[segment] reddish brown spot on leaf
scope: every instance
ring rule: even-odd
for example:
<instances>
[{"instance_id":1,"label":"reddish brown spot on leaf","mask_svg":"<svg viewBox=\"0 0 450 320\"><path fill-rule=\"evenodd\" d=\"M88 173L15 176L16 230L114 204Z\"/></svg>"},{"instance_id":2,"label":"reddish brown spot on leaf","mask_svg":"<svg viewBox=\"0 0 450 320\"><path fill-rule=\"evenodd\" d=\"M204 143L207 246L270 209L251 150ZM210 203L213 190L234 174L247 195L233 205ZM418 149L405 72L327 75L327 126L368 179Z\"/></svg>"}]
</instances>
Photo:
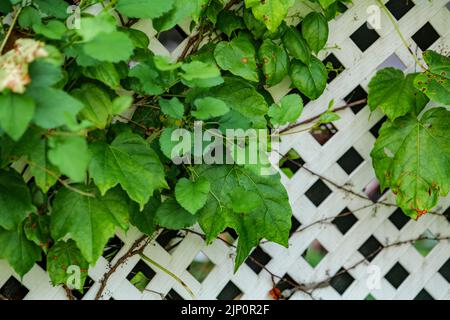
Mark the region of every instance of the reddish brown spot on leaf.
<instances>
[{"instance_id":1,"label":"reddish brown spot on leaf","mask_svg":"<svg viewBox=\"0 0 450 320\"><path fill-rule=\"evenodd\" d=\"M282 296L281 290L275 287L276 288L274 288L269 291L269 295L275 300L279 300L283 297Z\"/></svg>"},{"instance_id":2,"label":"reddish brown spot on leaf","mask_svg":"<svg viewBox=\"0 0 450 320\"><path fill-rule=\"evenodd\" d=\"M248 58L242 58L241 61L245 64L249 63L248 62Z\"/></svg>"}]
</instances>

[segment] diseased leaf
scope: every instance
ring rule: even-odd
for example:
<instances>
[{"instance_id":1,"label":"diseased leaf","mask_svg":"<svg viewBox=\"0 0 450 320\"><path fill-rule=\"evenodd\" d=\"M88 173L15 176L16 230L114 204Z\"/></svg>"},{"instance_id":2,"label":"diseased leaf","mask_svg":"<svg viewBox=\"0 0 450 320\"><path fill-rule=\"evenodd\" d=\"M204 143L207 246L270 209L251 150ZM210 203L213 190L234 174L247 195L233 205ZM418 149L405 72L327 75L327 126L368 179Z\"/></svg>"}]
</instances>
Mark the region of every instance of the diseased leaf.
<instances>
[{"instance_id":1,"label":"diseased leaf","mask_svg":"<svg viewBox=\"0 0 450 320\"><path fill-rule=\"evenodd\" d=\"M441 55L433 51L427 51L423 53L424 60L428 63L429 70L416 76L414 83L415 87L418 89L432 100L445 105L450 105L450 58Z\"/></svg>"},{"instance_id":2,"label":"diseased leaf","mask_svg":"<svg viewBox=\"0 0 450 320\"><path fill-rule=\"evenodd\" d=\"M415 219L428 211L437 204L439 195L445 196L450 191L450 137L448 133L450 129L450 112L443 108L434 108L427 111L419 120L415 116L409 115L399 118L394 121L387 121L380 130L379 136L371 153L376 174L382 188L390 187L397 196L397 203L407 215Z\"/></svg>"},{"instance_id":3,"label":"diseased leaf","mask_svg":"<svg viewBox=\"0 0 450 320\"><path fill-rule=\"evenodd\" d=\"M114 235L117 227L126 230L128 227L129 216L127 199L122 191L117 188L108 192L102 197L95 188L76 185L79 190L94 194L94 198L73 191L68 189L63 189L58 192L53 202L52 218L50 227L52 236L55 240L59 240L68 236L76 242L83 256L89 263L94 264L102 254L105 246L110 238Z\"/></svg>"},{"instance_id":4,"label":"diseased leaf","mask_svg":"<svg viewBox=\"0 0 450 320\"><path fill-rule=\"evenodd\" d=\"M255 54L255 49L252 43L247 37L239 36L228 42L220 42L216 47L214 54L216 60L221 69L229 71L235 75L240 76L248 80L257 82L259 78L258 77Z\"/></svg>"},{"instance_id":5,"label":"diseased leaf","mask_svg":"<svg viewBox=\"0 0 450 320\"><path fill-rule=\"evenodd\" d=\"M210 185L209 181L204 178L200 178L194 181L189 180L184 177L177 182L175 190L175 196L177 201L181 206L192 214L196 214L196 212L204 206L207 200L207 197L210 190Z\"/></svg>"},{"instance_id":6,"label":"diseased leaf","mask_svg":"<svg viewBox=\"0 0 450 320\"><path fill-rule=\"evenodd\" d=\"M290 63L289 59L285 50L280 46L276 44L270 40L265 40L261 46L259 50L258 55L259 59L262 64L264 75L266 81L266 85L273 86L279 83L288 75Z\"/></svg>"},{"instance_id":7,"label":"diseased leaf","mask_svg":"<svg viewBox=\"0 0 450 320\"><path fill-rule=\"evenodd\" d=\"M46 253L47 253L51 242L50 231L49 227L50 223L50 216L46 215L41 215L31 214L24 222L24 231L27 239L33 242L38 246Z\"/></svg>"},{"instance_id":8,"label":"diseased leaf","mask_svg":"<svg viewBox=\"0 0 450 320\"><path fill-rule=\"evenodd\" d=\"M309 65L306 65L299 61L296 61L292 63L290 72L290 76L295 87L306 96L312 100L319 98L325 89L327 84L327 71L325 67L322 62L318 59L312 55L311 60Z\"/></svg>"},{"instance_id":9,"label":"diseased leaf","mask_svg":"<svg viewBox=\"0 0 450 320\"><path fill-rule=\"evenodd\" d=\"M155 190L168 187L164 175L164 169L157 155L151 148L147 142L139 136L135 134L125 132L121 134L109 145L104 142L95 142L90 145L90 149L92 154L92 159L89 166L89 173L103 195L109 190L120 184L122 188L126 191L130 198L140 204L141 211L149 200Z\"/></svg>"},{"instance_id":10,"label":"diseased leaf","mask_svg":"<svg viewBox=\"0 0 450 320\"><path fill-rule=\"evenodd\" d=\"M21 222L31 213L36 210L31 201L31 196L29 190L22 177L16 171L10 171L0 170L0 227L7 230L16 230Z\"/></svg>"},{"instance_id":11,"label":"diseased leaf","mask_svg":"<svg viewBox=\"0 0 450 320\"><path fill-rule=\"evenodd\" d=\"M76 289L82 291L85 282L88 276L89 263L85 260L76 244L73 240L68 240L67 242L63 241L59 241L54 245L51 248L47 256L47 268L51 281L54 286L61 285L67 285L72 289ZM74 277L74 272L79 272L79 276L78 281L69 281ZM74 286L79 285L79 288Z\"/></svg>"},{"instance_id":12,"label":"diseased leaf","mask_svg":"<svg viewBox=\"0 0 450 320\"><path fill-rule=\"evenodd\" d=\"M295 0L267 0L263 1L257 0L245 0L245 4L246 8L251 8L254 15L257 19L263 22L270 31L275 31L280 25L286 16L290 7L294 6Z\"/></svg>"}]
</instances>

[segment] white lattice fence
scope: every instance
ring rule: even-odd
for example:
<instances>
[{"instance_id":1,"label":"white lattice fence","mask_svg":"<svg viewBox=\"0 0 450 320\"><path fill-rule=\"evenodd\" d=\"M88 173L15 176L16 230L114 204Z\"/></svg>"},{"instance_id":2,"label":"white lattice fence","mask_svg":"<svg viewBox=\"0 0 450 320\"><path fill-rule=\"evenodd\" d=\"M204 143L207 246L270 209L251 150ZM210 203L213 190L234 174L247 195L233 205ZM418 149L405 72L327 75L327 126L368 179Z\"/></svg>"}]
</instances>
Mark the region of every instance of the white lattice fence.
<instances>
[{"instance_id":1,"label":"white lattice fence","mask_svg":"<svg viewBox=\"0 0 450 320\"><path fill-rule=\"evenodd\" d=\"M445 216L436 214L427 215L418 221L408 221L396 207L384 203L396 203L390 191L382 195L377 193L374 174L369 155L382 119L382 113L376 112L371 114L368 107L360 108L343 109L340 120L323 129L321 136L305 132L284 136L279 153L284 154L293 149L302 157L292 178L283 175L283 182L288 191L294 215L289 249L270 243L262 243L237 273L233 273L233 248L219 240L207 247L197 234L182 232L164 232L146 247L145 254L177 275L193 292L198 299L234 298L249 299L270 299L269 292L276 284L289 299L364 299L370 295L376 299L408 299L421 298L450 299L450 241L431 243L434 247L421 253L410 240L425 234L440 237L450 236L450 225ZM334 99L337 106L366 97L367 83L380 67L395 66L410 72L416 68L413 58L402 44L387 17L382 15L382 29L372 30L366 28L367 8L375 4L374 0L357 0L353 6L331 24L331 33L328 45L335 48L321 55L321 59L332 62L335 67L343 66L344 70L330 82L323 96L307 105L299 122L325 111L330 100ZM450 6L446 0L393 0L386 1L394 14L403 33L420 56L422 51L429 48L448 54L450 43ZM166 273L133 256L112 275L101 299L193 299L184 287ZM36 266L24 277L22 286L17 285L17 277L4 261L0 261L0 290L14 289L17 296L27 299L68 299L62 287L53 288L42 264ZM125 234L119 233L110 245L122 247L110 262L102 257L94 268L89 271L89 288L81 299L94 299L104 274L130 247L142 235L134 229ZM186 43L187 24L151 42L151 49L159 54L180 55ZM151 280L144 291L139 290L128 280L138 271L142 272ZM314 268L304 254L310 247L321 250L320 261ZM277 101L289 91L289 80L270 90ZM140 21L135 26L153 37L150 21ZM443 199L436 211L449 213L450 197ZM294 288L293 283L314 287L319 286L308 294ZM182 43L172 43L175 34L181 38ZM373 281L379 275L381 280L378 288ZM199 265L202 269L202 278L198 276ZM376 204L367 197L378 199Z\"/></svg>"}]
</instances>

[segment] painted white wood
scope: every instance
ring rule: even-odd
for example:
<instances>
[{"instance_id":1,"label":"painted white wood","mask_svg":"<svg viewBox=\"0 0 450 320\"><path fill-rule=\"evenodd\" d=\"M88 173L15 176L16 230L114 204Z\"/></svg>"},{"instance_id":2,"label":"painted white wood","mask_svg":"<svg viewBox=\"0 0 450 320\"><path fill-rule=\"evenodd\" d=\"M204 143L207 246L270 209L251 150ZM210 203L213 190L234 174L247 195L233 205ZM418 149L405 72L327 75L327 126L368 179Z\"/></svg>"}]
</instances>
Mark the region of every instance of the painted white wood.
<instances>
[{"instance_id":1,"label":"painted white wood","mask_svg":"<svg viewBox=\"0 0 450 320\"><path fill-rule=\"evenodd\" d=\"M423 288L435 299L450 299L450 283L438 272L450 256L450 242L441 242L425 257L421 256L411 243L384 249L369 263L358 250L372 234L383 245L416 238L428 230L435 235L450 236L450 224L443 216L427 215L418 222L410 221L399 231L388 218L397 208L378 205L363 209L370 201L350 195L324 181L333 192L318 208L304 194L319 179L302 168L290 179L282 174L282 180L287 189L295 218L302 224L301 228L322 219L335 217L347 207L358 220L346 234L342 235L333 224L317 224L301 232L295 232L290 238L288 249L272 243L264 242L259 246L272 258L265 267L278 276L289 276L295 281L308 284L320 282L344 268L355 279L341 296L331 285L315 290L311 296L299 291L292 294L291 299L364 299L370 294L377 299L414 299ZM339 46L319 55L323 59L330 53L334 54L346 68L327 88L323 96L307 105L299 122L325 111L330 100L334 99L336 107L344 104L344 98L359 85L367 91L368 83L379 67L395 58L405 65L407 72L417 70L414 60L402 44L391 23L382 15L382 28L378 31L380 38L363 53L359 50L349 36L367 20L366 7L377 3L373 0L359 0L341 16L330 24L328 47ZM269 292L273 287L272 276L265 269L256 274L246 263L234 274L233 262L234 250L218 239L208 247L196 234L188 234L176 248L168 252L154 240L145 248L145 254L175 274L193 291L196 299L215 299L230 281L242 291L241 299L270 299ZM283 155L293 148L301 155L308 168L340 185L345 185L359 194L375 177L371 164L370 154L375 138L369 130L383 117L379 111L373 113L366 107L356 115L350 110L341 111L341 120L334 123L338 131L323 147L307 131L283 136L279 149ZM140 292L126 278L141 258L133 256L110 277L102 299L131 299L160 300L173 289L184 299L193 299L186 289L177 281L153 265L148 264L156 274L151 280L144 292ZM441 36L430 48L447 54L450 50L450 13L446 6L448 0L434 0L430 1L414 0L415 6L399 22L399 26L414 50L421 56L421 52L411 38L426 22L430 22ZM47 274L36 264L33 269L22 279L29 292L25 299L68 299L61 287L53 288ZM187 39L171 54L155 37L155 33L150 20L141 20L133 27L147 33L151 39L150 48L155 53L176 57L180 55L187 43ZM215 265L201 284L186 270L200 251ZM83 299L94 299L101 280L111 265L102 257L97 264L89 270L89 275L95 282ZM365 159L357 169L348 176L336 161L352 147ZM311 267L302 256L313 240L318 240L329 252L315 268ZM410 274L396 290L384 277L396 263L400 263ZM117 233L125 244L112 263L120 258L141 234L133 227L127 234ZM0 261L0 288L12 277L19 278L4 261ZM289 92L290 81L286 79L282 83L269 89L274 98L278 100ZM375 265L380 271L380 289L372 289L367 286L369 272ZM442 200L436 211L444 212L450 205L450 195ZM389 191L379 201L394 203L395 197ZM189 32L189 22L181 26L185 32ZM309 9L299 3L306 16ZM194 230L200 231L197 225Z\"/></svg>"}]
</instances>

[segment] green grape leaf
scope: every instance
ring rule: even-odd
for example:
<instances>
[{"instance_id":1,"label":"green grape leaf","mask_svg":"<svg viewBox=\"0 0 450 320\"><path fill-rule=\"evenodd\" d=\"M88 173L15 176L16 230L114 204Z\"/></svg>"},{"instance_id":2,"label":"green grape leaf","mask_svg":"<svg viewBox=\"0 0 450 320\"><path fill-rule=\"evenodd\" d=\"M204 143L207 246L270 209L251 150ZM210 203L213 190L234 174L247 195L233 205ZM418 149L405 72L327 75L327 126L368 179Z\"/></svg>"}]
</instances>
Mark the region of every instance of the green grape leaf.
<instances>
[{"instance_id":1,"label":"green grape leaf","mask_svg":"<svg viewBox=\"0 0 450 320\"><path fill-rule=\"evenodd\" d=\"M114 65L114 64L108 62L104 62L97 65L84 68L82 68L82 72L84 76L89 77L87 78L98 80L113 89L118 89L120 86L120 77L119 73Z\"/></svg>"},{"instance_id":2,"label":"green grape leaf","mask_svg":"<svg viewBox=\"0 0 450 320\"><path fill-rule=\"evenodd\" d=\"M71 92L72 95L84 104L84 108L81 110L80 115L85 119L91 122L96 128L101 129L105 129L111 119L110 118L112 114L112 103L110 99L109 94L103 90L99 87L93 84L83 84L80 88L75 90Z\"/></svg>"},{"instance_id":3,"label":"green grape leaf","mask_svg":"<svg viewBox=\"0 0 450 320\"><path fill-rule=\"evenodd\" d=\"M36 105L36 109L33 120L34 123L43 128L48 129L55 128L67 124L68 120L76 121L76 116L83 107L82 103L67 93L61 90L50 88L29 88L26 94L32 97L35 101Z\"/></svg>"},{"instance_id":4,"label":"green grape leaf","mask_svg":"<svg viewBox=\"0 0 450 320\"><path fill-rule=\"evenodd\" d=\"M262 200L260 196L256 193L251 191L247 191L244 187L239 186L232 190L229 195L231 203L231 207L235 213L249 213L257 208L262 205Z\"/></svg>"},{"instance_id":5,"label":"green grape leaf","mask_svg":"<svg viewBox=\"0 0 450 320\"><path fill-rule=\"evenodd\" d=\"M255 49L251 41L247 37L239 36L228 42L220 42L216 47L214 54L217 63L221 69L230 71L230 72L247 80L257 82L259 79L257 69L255 54Z\"/></svg>"},{"instance_id":6,"label":"green grape leaf","mask_svg":"<svg viewBox=\"0 0 450 320\"><path fill-rule=\"evenodd\" d=\"M154 196L150 198L149 202L145 205L144 210L141 212L138 205L134 202L130 202L131 207L130 210L130 222L135 226L142 232L151 237L157 229L156 215L156 211L159 207L161 203L160 199Z\"/></svg>"},{"instance_id":7,"label":"green grape leaf","mask_svg":"<svg viewBox=\"0 0 450 320\"><path fill-rule=\"evenodd\" d=\"M300 116L302 112L303 108L303 103L302 99L299 95L295 94L292 94L285 96L281 99L280 104L273 104L269 109L268 114L271 119L272 124L281 126L289 123L295 122Z\"/></svg>"},{"instance_id":8,"label":"green grape leaf","mask_svg":"<svg viewBox=\"0 0 450 320\"><path fill-rule=\"evenodd\" d=\"M35 262L41 260L41 249L32 242L27 239L20 225L19 228L9 231L5 230L0 227L0 243L2 244L0 247L0 259L6 259L12 267L21 278L34 266Z\"/></svg>"},{"instance_id":9,"label":"green grape leaf","mask_svg":"<svg viewBox=\"0 0 450 320\"><path fill-rule=\"evenodd\" d=\"M54 286L61 285L68 285L72 289L76 289L82 291L85 282L88 276L89 263L85 260L76 244L73 240L68 240L67 242L63 241L59 241L51 247L47 256L47 268L51 281ZM79 271L79 278L73 284L71 280L73 273Z\"/></svg>"},{"instance_id":10,"label":"green grape leaf","mask_svg":"<svg viewBox=\"0 0 450 320\"><path fill-rule=\"evenodd\" d=\"M200 178L194 181L184 178L177 181L175 192L175 196L178 203L185 209L192 214L196 214L196 212L204 206L207 200L208 194L210 190L210 185L209 181L204 178Z\"/></svg>"},{"instance_id":11,"label":"green grape leaf","mask_svg":"<svg viewBox=\"0 0 450 320\"><path fill-rule=\"evenodd\" d=\"M47 253L51 242L50 231L49 227L50 223L50 216L46 215L40 215L32 214L24 221L24 231L27 239L33 242L37 245L46 253Z\"/></svg>"},{"instance_id":12,"label":"green grape leaf","mask_svg":"<svg viewBox=\"0 0 450 320\"><path fill-rule=\"evenodd\" d=\"M341 118L337 113L330 111L328 111L321 114L318 122L319 126L321 124L331 123L331 122L339 120Z\"/></svg>"},{"instance_id":13,"label":"green grape leaf","mask_svg":"<svg viewBox=\"0 0 450 320\"><path fill-rule=\"evenodd\" d=\"M280 46L276 44L272 41L267 39L263 43L260 48L258 54L259 59L262 64L264 75L266 81L266 85L273 86L279 83L288 75L290 63L289 58L285 50Z\"/></svg>"},{"instance_id":14,"label":"green grape leaf","mask_svg":"<svg viewBox=\"0 0 450 320\"><path fill-rule=\"evenodd\" d=\"M38 34L42 35L47 38L53 40L61 40L66 33L67 33L67 29L65 24L64 23L57 20L52 20L45 24L37 24L33 25L33 30Z\"/></svg>"},{"instance_id":15,"label":"green grape leaf","mask_svg":"<svg viewBox=\"0 0 450 320\"><path fill-rule=\"evenodd\" d=\"M153 25L158 32L166 31L173 28L177 24L183 21L187 17L191 17L197 23L202 11L206 6L208 4L208 0L175 0L173 7L171 10L160 17L153 20Z\"/></svg>"},{"instance_id":16,"label":"green grape leaf","mask_svg":"<svg viewBox=\"0 0 450 320\"><path fill-rule=\"evenodd\" d=\"M102 197L95 188L87 187L80 185L74 185L78 189L95 195L92 197L67 189L60 190L53 201L52 216L50 228L53 239L59 240L68 236L76 242L83 256L89 263L94 264L102 254L105 246L110 238L114 235L117 227L126 230L128 227L129 216L128 211L128 201L125 195L120 189L116 188L108 192Z\"/></svg>"},{"instance_id":17,"label":"green grape leaf","mask_svg":"<svg viewBox=\"0 0 450 320\"><path fill-rule=\"evenodd\" d=\"M416 73L406 75L400 70L392 68L386 68L379 71L372 79L369 84L368 104L372 111L379 107L388 117L391 121L408 113L415 107L417 96L423 96L423 94L414 87L414 80L417 75Z\"/></svg>"},{"instance_id":18,"label":"green grape leaf","mask_svg":"<svg viewBox=\"0 0 450 320\"><path fill-rule=\"evenodd\" d=\"M210 4L208 6L205 13L209 20L215 25L217 22L218 14L221 12L223 8L223 4L221 0L212 0Z\"/></svg>"},{"instance_id":19,"label":"green grape leaf","mask_svg":"<svg viewBox=\"0 0 450 320\"><path fill-rule=\"evenodd\" d=\"M165 128L161 135L159 140L160 148L163 154L169 159L173 161L177 158L181 158L187 154L191 152L192 146L192 142L188 139L191 139L189 131L175 127L168 127L170 128ZM182 141L186 138L189 143L185 147ZM184 135L189 134L189 137Z\"/></svg>"},{"instance_id":20,"label":"green grape leaf","mask_svg":"<svg viewBox=\"0 0 450 320\"><path fill-rule=\"evenodd\" d=\"M216 27L221 31L227 35L229 37L231 36L233 32L239 29L244 29L245 25L243 19L235 14L235 13L228 11L223 11L218 15L217 20L217 22Z\"/></svg>"},{"instance_id":21,"label":"green grape leaf","mask_svg":"<svg viewBox=\"0 0 450 320\"><path fill-rule=\"evenodd\" d=\"M195 61L183 64L181 68L184 72L181 75L183 80L189 81L200 80L204 80L221 78L221 74L220 71L215 64L210 63L206 63L199 61Z\"/></svg>"},{"instance_id":22,"label":"green grape leaf","mask_svg":"<svg viewBox=\"0 0 450 320\"><path fill-rule=\"evenodd\" d=\"M230 110L226 103L219 99L211 97L204 97L206 98L201 98L194 101L194 105L196 106L196 110L191 112L192 115L198 119L202 120L206 120L217 117L221 116L229 112Z\"/></svg>"},{"instance_id":23,"label":"green grape leaf","mask_svg":"<svg viewBox=\"0 0 450 320\"><path fill-rule=\"evenodd\" d=\"M319 98L324 91L326 87L327 83L327 71L325 67L322 62L318 59L312 55L311 60L309 65L306 65L299 61L296 61L292 63L290 72L290 76L295 87L306 96L312 100Z\"/></svg>"},{"instance_id":24,"label":"green grape leaf","mask_svg":"<svg viewBox=\"0 0 450 320\"><path fill-rule=\"evenodd\" d=\"M296 27L288 27L282 38L283 44L288 52L291 56L307 65L308 65L311 59L311 50L308 45L306 41Z\"/></svg>"},{"instance_id":25,"label":"green grape leaf","mask_svg":"<svg viewBox=\"0 0 450 320\"><path fill-rule=\"evenodd\" d=\"M120 114L127 110L132 106L133 102L133 97L131 96L117 96L112 102L112 113L115 115Z\"/></svg>"},{"instance_id":26,"label":"green grape leaf","mask_svg":"<svg viewBox=\"0 0 450 320\"><path fill-rule=\"evenodd\" d=\"M177 230L190 227L196 223L197 217L193 215L180 206L175 199L169 198L161 204L157 210L156 215L156 220L158 225L164 228L173 230Z\"/></svg>"},{"instance_id":27,"label":"green grape leaf","mask_svg":"<svg viewBox=\"0 0 450 320\"><path fill-rule=\"evenodd\" d=\"M160 95L165 91L164 87L160 81L160 76L158 72L151 65L143 63L139 63L139 64L133 67L129 72L129 77L135 78L139 80L139 85L135 89L136 91L143 92L149 95Z\"/></svg>"},{"instance_id":28,"label":"green grape leaf","mask_svg":"<svg viewBox=\"0 0 450 320\"><path fill-rule=\"evenodd\" d=\"M256 19L251 10L244 10L243 18L246 26L250 31L256 39L260 39L264 36L267 31L267 29L264 23L260 20Z\"/></svg>"},{"instance_id":29,"label":"green grape leaf","mask_svg":"<svg viewBox=\"0 0 450 320\"><path fill-rule=\"evenodd\" d=\"M113 15L107 12L100 12L97 16L92 16L82 17L80 21L80 28L76 28L74 29L77 34L83 38L83 41L89 41L93 39L97 36L103 33L111 33L116 31L116 20Z\"/></svg>"},{"instance_id":30,"label":"green grape leaf","mask_svg":"<svg viewBox=\"0 0 450 320\"><path fill-rule=\"evenodd\" d=\"M14 147L14 155L17 157L26 156L30 168L30 172L34 178L37 186L41 188L43 192L47 192L56 182L60 174L57 168L52 165L47 159L48 141L45 135L45 130L34 127L31 127L18 142Z\"/></svg>"},{"instance_id":31,"label":"green grape leaf","mask_svg":"<svg viewBox=\"0 0 450 320\"><path fill-rule=\"evenodd\" d=\"M180 62L176 62L170 61L172 60L165 56L154 56L154 58L153 60L156 68L161 71L170 71L175 70L179 68L184 64Z\"/></svg>"},{"instance_id":32,"label":"green grape leaf","mask_svg":"<svg viewBox=\"0 0 450 320\"><path fill-rule=\"evenodd\" d=\"M23 28L28 28L41 23L41 17L38 10L32 7L28 6L29 7L24 7L21 12L18 19L19 25Z\"/></svg>"},{"instance_id":33,"label":"green grape leaf","mask_svg":"<svg viewBox=\"0 0 450 320\"><path fill-rule=\"evenodd\" d=\"M288 245L289 232L291 225L291 211L287 194L280 181L279 175L260 176L249 170L240 166L201 166L196 168L197 174L210 182L211 188L206 205L198 213L200 226L205 233L207 243L211 243L222 231L228 227L235 229L239 235L237 252L235 264L235 271L241 265L251 251L258 243L260 239L265 238L285 246ZM247 195L252 194L248 199L249 203L245 204L243 208L239 208L235 201L237 197L235 188L244 188ZM235 212L233 207L239 211Z\"/></svg>"},{"instance_id":34,"label":"green grape leaf","mask_svg":"<svg viewBox=\"0 0 450 320\"><path fill-rule=\"evenodd\" d=\"M410 114L392 121L387 121L380 129L379 136L371 153L376 174L382 188L390 187L397 196L397 203L403 210L407 214L414 219L428 211L437 204L439 195L445 196L449 192L450 186L450 171L448 170L450 162L450 138L448 133L450 129L450 112L443 108L432 108L423 115L420 120Z\"/></svg>"},{"instance_id":35,"label":"green grape leaf","mask_svg":"<svg viewBox=\"0 0 450 320\"><path fill-rule=\"evenodd\" d=\"M320 4L323 9L327 9L330 5L334 4L337 0L318 0Z\"/></svg>"},{"instance_id":36,"label":"green grape leaf","mask_svg":"<svg viewBox=\"0 0 450 320\"><path fill-rule=\"evenodd\" d=\"M91 40L83 45L83 50L86 55L100 61L113 62L117 62L124 61L130 58L133 52L134 48L133 43L129 37L123 32L116 31L109 33L103 33L99 34Z\"/></svg>"},{"instance_id":37,"label":"green grape leaf","mask_svg":"<svg viewBox=\"0 0 450 320\"><path fill-rule=\"evenodd\" d=\"M313 52L317 53L325 46L328 39L329 32L328 23L325 17L320 13L316 12L312 12L305 17L302 22L302 33L304 38Z\"/></svg>"},{"instance_id":38,"label":"green grape leaf","mask_svg":"<svg viewBox=\"0 0 450 320\"><path fill-rule=\"evenodd\" d=\"M30 192L22 177L16 171L10 171L0 170L0 227L9 230L17 229L19 225L30 213L35 211L36 209L32 204Z\"/></svg>"},{"instance_id":39,"label":"green grape leaf","mask_svg":"<svg viewBox=\"0 0 450 320\"><path fill-rule=\"evenodd\" d=\"M52 164L59 168L61 173L65 174L67 176L74 182L83 182L86 178L86 173L90 158L90 155L87 143L85 138L80 136L57 136L49 138L49 145L48 158Z\"/></svg>"},{"instance_id":40,"label":"green grape leaf","mask_svg":"<svg viewBox=\"0 0 450 320\"><path fill-rule=\"evenodd\" d=\"M10 137L16 141L20 139L27 129L28 126L34 115L35 109L35 103L32 98L12 93L7 94L0 94L0 128L4 130Z\"/></svg>"},{"instance_id":41,"label":"green grape leaf","mask_svg":"<svg viewBox=\"0 0 450 320\"><path fill-rule=\"evenodd\" d=\"M63 80L63 75L60 68L56 65L47 61L39 59L35 61L29 65L29 71L30 77L32 82L31 82L30 86L35 87L45 87L52 86Z\"/></svg>"},{"instance_id":42,"label":"green grape leaf","mask_svg":"<svg viewBox=\"0 0 450 320\"><path fill-rule=\"evenodd\" d=\"M251 8L253 13L256 18L264 23L269 30L269 31L274 32L280 25L286 16L290 7L294 6L295 0L267 0L263 1L257 0L245 0L245 4L246 8Z\"/></svg>"},{"instance_id":43,"label":"green grape leaf","mask_svg":"<svg viewBox=\"0 0 450 320\"><path fill-rule=\"evenodd\" d=\"M226 103L229 108L241 114L245 118L252 122L255 128L266 128L266 121L265 116L268 110L268 105L265 99L253 86L243 79L226 77L223 85L212 88L206 92L207 96L221 100Z\"/></svg>"},{"instance_id":44,"label":"green grape leaf","mask_svg":"<svg viewBox=\"0 0 450 320\"><path fill-rule=\"evenodd\" d=\"M163 113L175 119L182 119L184 114L184 106L180 101L178 98L175 97L170 100L163 99L159 99L159 104Z\"/></svg>"},{"instance_id":45,"label":"green grape leaf","mask_svg":"<svg viewBox=\"0 0 450 320\"><path fill-rule=\"evenodd\" d=\"M50 16L52 16L59 19L66 19L68 16L67 10L68 6L66 2L62 0L34 0L33 2L36 4L40 11Z\"/></svg>"},{"instance_id":46,"label":"green grape leaf","mask_svg":"<svg viewBox=\"0 0 450 320\"><path fill-rule=\"evenodd\" d=\"M92 154L92 159L89 166L89 172L95 183L103 195L110 189L120 184L127 193L131 199L139 203L141 211L149 200L155 190L168 187L164 175L164 169L157 155L147 142L139 136L135 134L125 132L121 134L109 145L104 142L95 142L90 145L90 149Z\"/></svg>"},{"instance_id":47,"label":"green grape leaf","mask_svg":"<svg viewBox=\"0 0 450 320\"><path fill-rule=\"evenodd\" d=\"M152 19L160 17L163 14L171 10L174 4L175 0L154 0L150 1L146 0L118 0L116 7L118 11L126 16L136 18L147 18Z\"/></svg>"}]
</instances>

